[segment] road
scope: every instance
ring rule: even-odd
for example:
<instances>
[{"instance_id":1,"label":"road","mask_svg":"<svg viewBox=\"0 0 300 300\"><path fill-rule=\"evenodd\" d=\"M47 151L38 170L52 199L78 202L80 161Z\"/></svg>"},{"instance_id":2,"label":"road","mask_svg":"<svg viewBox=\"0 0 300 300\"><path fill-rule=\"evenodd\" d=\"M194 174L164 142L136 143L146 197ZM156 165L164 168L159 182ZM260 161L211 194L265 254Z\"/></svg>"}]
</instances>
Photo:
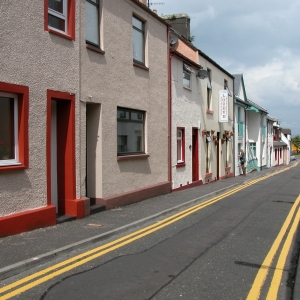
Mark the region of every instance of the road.
<instances>
[{"instance_id":1,"label":"road","mask_svg":"<svg viewBox=\"0 0 300 300\"><path fill-rule=\"evenodd\" d=\"M89 248L78 249L67 256L2 281L0 288L0 299L112 299L117 300L154 299L158 300L181 299L291 299L294 270L291 260L295 254L293 249L297 232L299 219L300 185L300 165L250 181L244 185L235 187L225 193L194 205L168 217L160 217L154 222L141 225L136 229Z\"/></svg>"}]
</instances>

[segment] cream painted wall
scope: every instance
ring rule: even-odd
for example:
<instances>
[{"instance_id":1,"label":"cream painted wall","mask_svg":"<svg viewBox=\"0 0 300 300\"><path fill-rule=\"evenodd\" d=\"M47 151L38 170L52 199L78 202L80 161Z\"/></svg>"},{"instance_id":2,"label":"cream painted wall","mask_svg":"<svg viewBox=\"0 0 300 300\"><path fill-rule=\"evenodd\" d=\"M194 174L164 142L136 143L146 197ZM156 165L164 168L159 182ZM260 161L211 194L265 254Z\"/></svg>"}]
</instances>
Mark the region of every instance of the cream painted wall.
<instances>
[{"instance_id":1,"label":"cream painted wall","mask_svg":"<svg viewBox=\"0 0 300 300\"><path fill-rule=\"evenodd\" d=\"M198 79L200 83L199 86L199 92L201 100L201 131L204 130L208 131L215 130L214 136L219 132L220 136L221 139L225 130L232 132L234 123L233 116L233 97L229 97L229 105L228 107L229 119L228 123L219 123L219 91L224 89L224 79L227 80L229 88L233 96L233 79L213 64L203 56L199 55L199 63L205 71L209 68L211 72L212 96L211 97L213 114L206 113L207 107L207 79ZM209 143L211 144L209 148L210 169L209 171L213 174L209 180L217 178L217 146L213 143ZM222 144L220 140L219 144L220 148L219 158L220 156L219 172L219 176L224 176L228 172L225 172L226 158L226 143ZM234 172L234 155L233 153L234 141L228 142L227 157L230 168L231 166L230 172ZM205 168L206 146L205 137L202 137L201 150L200 149L202 162L201 171L203 177L206 172Z\"/></svg>"},{"instance_id":2,"label":"cream painted wall","mask_svg":"<svg viewBox=\"0 0 300 300\"><path fill-rule=\"evenodd\" d=\"M96 197L100 198L118 194L149 186L168 181L168 55L167 26L130 0L103 1L101 28L102 49L106 54L91 51L85 47L85 1L81 1L81 65L82 78L81 83L81 93L80 100L84 103L94 103L101 104L101 111L102 123L99 130L102 141L102 153L96 158L102 161L102 170L96 185L102 186L102 190L97 192ZM146 152L150 158L142 159L133 159L126 161L117 161L117 107L123 107L146 111ZM143 69L133 65L132 48L132 17L133 13L146 22L146 65L150 70ZM84 131L86 120L84 107L81 111L81 125ZM84 186L85 163L82 159L81 164L82 175L81 180L81 186ZM81 155L84 156L85 148L81 147ZM85 195L85 190L81 189L81 194Z\"/></svg>"},{"instance_id":3,"label":"cream painted wall","mask_svg":"<svg viewBox=\"0 0 300 300\"><path fill-rule=\"evenodd\" d=\"M48 89L72 93L76 95L76 100L79 100L79 46L78 39L72 41L50 33L44 30L44 1L38 0L24 0L20 1L0 1L1 50L0 55L0 81L15 84L29 86L29 168L21 171L0 172L0 217L28 210L46 206L47 202L46 196L47 190L46 161L46 93ZM78 150L79 122L77 122L76 137L76 149ZM76 103L76 116L79 121L79 103ZM80 15L76 14L76 29L78 29ZM76 189L79 196L79 181L78 179ZM78 177L80 171L78 167L76 171ZM76 1L78 9L79 1ZM76 30L76 38L79 32ZM79 151L76 151L78 159Z\"/></svg>"}]
</instances>

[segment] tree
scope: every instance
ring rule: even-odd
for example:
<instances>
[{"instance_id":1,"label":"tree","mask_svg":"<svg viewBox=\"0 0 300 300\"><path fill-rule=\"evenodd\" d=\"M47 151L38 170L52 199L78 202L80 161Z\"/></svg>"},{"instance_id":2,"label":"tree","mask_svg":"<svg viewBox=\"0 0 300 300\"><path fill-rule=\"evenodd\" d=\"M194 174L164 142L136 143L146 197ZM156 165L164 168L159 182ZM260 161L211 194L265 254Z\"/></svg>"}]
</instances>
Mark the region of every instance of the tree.
<instances>
[{"instance_id":1,"label":"tree","mask_svg":"<svg viewBox=\"0 0 300 300\"><path fill-rule=\"evenodd\" d=\"M296 150L298 154L300 147L300 136L298 135L293 138L292 139L292 143L296 149Z\"/></svg>"}]
</instances>

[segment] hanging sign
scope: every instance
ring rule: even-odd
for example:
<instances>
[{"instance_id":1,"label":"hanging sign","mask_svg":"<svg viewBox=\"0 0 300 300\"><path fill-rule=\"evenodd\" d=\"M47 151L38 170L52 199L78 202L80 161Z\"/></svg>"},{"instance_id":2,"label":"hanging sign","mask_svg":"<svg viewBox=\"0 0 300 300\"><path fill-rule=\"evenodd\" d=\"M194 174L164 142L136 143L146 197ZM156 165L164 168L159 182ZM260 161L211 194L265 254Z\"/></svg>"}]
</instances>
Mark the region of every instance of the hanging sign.
<instances>
[{"instance_id":1,"label":"hanging sign","mask_svg":"<svg viewBox=\"0 0 300 300\"><path fill-rule=\"evenodd\" d=\"M222 123L228 122L228 91L226 90L220 90L219 93L219 122Z\"/></svg>"}]
</instances>

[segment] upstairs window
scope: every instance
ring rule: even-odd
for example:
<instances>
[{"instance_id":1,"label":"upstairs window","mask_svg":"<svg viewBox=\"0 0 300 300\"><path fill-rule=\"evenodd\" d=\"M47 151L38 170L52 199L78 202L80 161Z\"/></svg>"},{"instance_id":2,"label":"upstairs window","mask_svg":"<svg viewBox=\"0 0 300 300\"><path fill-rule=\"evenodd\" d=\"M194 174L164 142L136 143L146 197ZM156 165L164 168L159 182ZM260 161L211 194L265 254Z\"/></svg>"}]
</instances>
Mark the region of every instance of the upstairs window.
<instances>
[{"instance_id":1,"label":"upstairs window","mask_svg":"<svg viewBox=\"0 0 300 300\"><path fill-rule=\"evenodd\" d=\"M190 66L184 63L183 66L183 87L187 88L191 88L191 76L192 70Z\"/></svg>"},{"instance_id":2,"label":"upstairs window","mask_svg":"<svg viewBox=\"0 0 300 300\"><path fill-rule=\"evenodd\" d=\"M145 141L144 132L145 116L145 112L141 111L124 108L118 108L117 111L117 154L120 155L145 154Z\"/></svg>"},{"instance_id":3,"label":"upstairs window","mask_svg":"<svg viewBox=\"0 0 300 300\"><path fill-rule=\"evenodd\" d=\"M86 41L87 43L97 47L100 47L100 30L99 5L99 0L86 0Z\"/></svg>"},{"instance_id":4,"label":"upstairs window","mask_svg":"<svg viewBox=\"0 0 300 300\"><path fill-rule=\"evenodd\" d=\"M145 65L145 51L144 46L145 48L145 23L136 17L134 16L133 15L132 20L133 48L133 61L138 63L141 64Z\"/></svg>"},{"instance_id":5,"label":"upstairs window","mask_svg":"<svg viewBox=\"0 0 300 300\"><path fill-rule=\"evenodd\" d=\"M232 95L228 86L228 82L225 78L224 80L224 90L227 90L229 98L230 97L232 97Z\"/></svg>"},{"instance_id":6,"label":"upstairs window","mask_svg":"<svg viewBox=\"0 0 300 300\"><path fill-rule=\"evenodd\" d=\"M207 109L210 110L212 109L211 104L211 96L212 92L211 77L211 70L209 69L207 69Z\"/></svg>"},{"instance_id":7,"label":"upstairs window","mask_svg":"<svg viewBox=\"0 0 300 300\"><path fill-rule=\"evenodd\" d=\"M74 40L75 38L75 0L44 0L45 10L45 30L65 37Z\"/></svg>"}]
</instances>

